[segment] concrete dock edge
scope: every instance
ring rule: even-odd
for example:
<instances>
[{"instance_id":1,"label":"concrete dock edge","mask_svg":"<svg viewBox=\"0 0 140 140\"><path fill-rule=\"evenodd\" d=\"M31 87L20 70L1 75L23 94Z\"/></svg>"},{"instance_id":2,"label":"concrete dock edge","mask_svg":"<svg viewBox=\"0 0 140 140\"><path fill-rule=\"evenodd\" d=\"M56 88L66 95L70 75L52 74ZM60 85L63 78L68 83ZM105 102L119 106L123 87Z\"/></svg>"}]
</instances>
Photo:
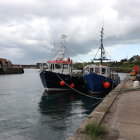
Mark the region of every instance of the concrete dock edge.
<instances>
[{"instance_id":1,"label":"concrete dock edge","mask_svg":"<svg viewBox=\"0 0 140 140\"><path fill-rule=\"evenodd\" d=\"M95 123L100 124L103 120L107 112L111 106L118 95L121 91L127 80L129 79L128 76L118 85L118 86L107 95L104 99L93 111L88 117L84 120L83 121L78 128L75 133L74 136L68 137L67 140L86 140L87 137L85 133L83 133L87 124L89 124L91 122L97 122Z\"/></svg>"}]
</instances>

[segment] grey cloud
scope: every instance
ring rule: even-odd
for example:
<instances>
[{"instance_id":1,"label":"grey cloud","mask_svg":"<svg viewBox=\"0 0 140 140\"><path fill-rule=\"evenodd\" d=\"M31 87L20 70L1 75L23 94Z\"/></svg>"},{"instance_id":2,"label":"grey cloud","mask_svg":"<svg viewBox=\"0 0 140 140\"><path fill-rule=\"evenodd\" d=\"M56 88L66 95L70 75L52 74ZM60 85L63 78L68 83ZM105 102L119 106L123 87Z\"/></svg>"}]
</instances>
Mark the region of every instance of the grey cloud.
<instances>
[{"instance_id":1,"label":"grey cloud","mask_svg":"<svg viewBox=\"0 0 140 140\"><path fill-rule=\"evenodd\" d=\"M60 44L61 39L61 35L65 33L68 37L67 39L68 45L72 51L77 54L83 54L85 55L93 49L99 47L100 43L100 30L102 25L102 21L103 10L106 4L104 0L95 1L89 0L90 1L81 0L77 1L61 0L33 0L30 2L16 3L16 0L14 4L9 1L4 3L0 3L0 47L1 51L0 53L0 57L7 57L15 63L33 63L47 60L53 47L54 43ZM116 14L113 18L112 13L108 13L109 15L104 15L105 28L105 32L104 43L106 47L115 45L120 44L129 44L127 43L139 44L140 32L140 21L138 17L140 2L136 0L135 1L127 0L123 1L119 0L113 0L116 2L110 7ZM8 53L8 49L10 50Z\"/></svg>"},{"instance_id":2,"label":"grey cloud","mask_svg":"<svg viewBox=\"0 0 140 140\"><path fill-rule=\"evenodd\" d=\"M126 17L127 18L134 19L139 17L139 11L140 1L138 0L133 0L135 1L129 0L122 0L124 1L120 0L117 0L113 7L114 8L118 11L119 17L125 18Z\"/></svg>"},{"instance_id":3,"label":"grey cloud","mask_svg":"<svg viewBox=\"0 0 140 140\"><path fill-rule=\"evenodd\" d=\"M86 1L86 3L84 0L78 1L79 2L75 5L76 4L72 4L72 1L54 0L44 0L40 1L35 1L29 4L24 3L23 5L18 4L10 4L10 2L6 4L0 4L0 15L1 19L5 19L6 20L14 18L16 19L29 18L33 16L37 17L45 17L57 19L57 18L60 19L64 18L66 19L75 16L84 15L82 16L87 16L96 15L97 13L96 11L102 7L102 5L98 3L102 0L99 1L99 2Z\"/></svg>"}]
</instances>

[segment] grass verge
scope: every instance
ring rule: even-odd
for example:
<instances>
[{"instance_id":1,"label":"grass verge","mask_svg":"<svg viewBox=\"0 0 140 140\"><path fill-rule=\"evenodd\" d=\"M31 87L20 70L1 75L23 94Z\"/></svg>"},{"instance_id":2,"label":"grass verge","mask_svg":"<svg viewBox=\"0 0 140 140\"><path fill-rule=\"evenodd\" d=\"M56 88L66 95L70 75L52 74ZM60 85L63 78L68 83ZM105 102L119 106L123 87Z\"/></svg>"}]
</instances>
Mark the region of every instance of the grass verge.
<instances>
[{"instance_id":1,"label":"grass verge","mask_svg":"<svg viewBox=\"0 0 140 140\"><path fill-rule=\"evenodd\" d=\"M98 140L96 139L100 137L100 136L105 134L106 132L106 130L104 126L100 125L99 126L96 122L92 122L88 124L85 128L85 132L89 137L90 140Z\"/></svg>"}]
</instances>

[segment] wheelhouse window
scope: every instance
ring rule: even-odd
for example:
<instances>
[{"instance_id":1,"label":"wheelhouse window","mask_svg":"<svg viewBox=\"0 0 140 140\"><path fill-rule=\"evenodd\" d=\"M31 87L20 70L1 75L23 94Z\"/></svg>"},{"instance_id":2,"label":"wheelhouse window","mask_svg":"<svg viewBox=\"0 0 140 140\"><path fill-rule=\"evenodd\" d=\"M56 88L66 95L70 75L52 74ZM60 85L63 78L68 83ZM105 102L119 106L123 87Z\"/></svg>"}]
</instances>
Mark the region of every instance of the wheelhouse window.
<instances>
[{"instance_id":1,"label":"wheelhouse window","mask_svg":"<svg viewBox=\"0 0 140 140\"><path fill-rule=\"evenodd\" d=\"M107 70L107 74L110 74L111 71L108 69Z\"/></svg>"},{"instance_id":2,"label":"wheelhouse window","mask_svg":"<svg viewBox=\"0 0 140 140\"><path fill-rule=\"evenodd\" d=\"M90 69L90 73L93 73L93 70L95 69L91 68Z\"/></svg>"},{"instance_id":3,"label":"wheelhouse window","mask_svg":"<svg viewBox=\"0 0 140 140\"><path fill-rule=\"evenodd\" d=\"M63 69L68 69L68 64L63 64Z\"/></svg>"},{"instance_id":4,"label":"wheelhouse window","mask_svg":"<svg viewBox=\"0 0 140 140\"><path fill-rule=\"evenodd\" d=\"M95 73L100 73L100 72L99 68L95 68Z\"/></svg>"},{"instance_id":5,"label":"wheelhouse window","mask_svg":"<svg viewBox=\"0 0 140 140\"><path fill-rule=\"evenodd\" d=\"M52 69L52 64L49 64L49 68Z\"/></svg>"},{"instance_id":6,"label":"wheelhouse window","mask_svg":"<svg viewBox=\"0 0 140 140\"><path fill-rule=\"evenodd\" d=\"M86 67L85 70L86 73L89 72L89 67Z\"/></svg>"},{"instance_id":7,"label":"wheelhouse window","mask_svg":"<svg viewBox=\"0 0 140 140\"><path fill-rule=\"evenodd\" d=\"M50 69L54 70L54 64L50 64Z\"/></svg>"},{"instance_id":8,"label":"wheelhouse window","mask_svg":"<svg viewBox=\"0 0 140 140\"><path fill-rule=\"evenodd\" d=\"M106 69L104 68L101 69L102 74L106 74Z\"/></svg>"},{"instance_id":9,"label":"wheelhouse window","mask_svg":"<svg viewBox=\"0 0 140 140\"><path fill-rule=\"evenodd\" d=\"M55 68L57 69L61 69L61 65L59 64L55 64Z\"/></svg>"}]
</instances>

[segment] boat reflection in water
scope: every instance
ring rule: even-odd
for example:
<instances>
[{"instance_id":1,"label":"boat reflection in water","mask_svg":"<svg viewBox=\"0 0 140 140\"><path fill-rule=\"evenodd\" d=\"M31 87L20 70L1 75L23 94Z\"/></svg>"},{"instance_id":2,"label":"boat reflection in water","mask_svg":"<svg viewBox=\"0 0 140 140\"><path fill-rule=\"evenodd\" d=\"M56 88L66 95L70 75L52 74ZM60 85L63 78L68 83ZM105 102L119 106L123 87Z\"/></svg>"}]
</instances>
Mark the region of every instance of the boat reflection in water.
<instances>
[{"instance_id":1,"label":"boat reflection in water","mask_svg":"<svg viewBox=\"0 0 140 140\"><path fill-rule=\"evenodd\" d=\"M56 94L49 96L46 95L46 93L43 94L41 98L41 100L39 104L39 112L42 114L40 119L44 125L47 125L46 132L47 134L48 132L48 126L51 130L55 130L52 132L55 133L52 137L54 136L57 138L64 138L64 139L68 136L72 135L76 129L80 124L85 117L90 114L92 110L96 107L100 100L98 99L94 99L72 92L68 92L70 93L62 94ZM59 135L60 136L56 137L57 136L56 131L58 130L59 131Z\"/></svg>"}]
</instances>

